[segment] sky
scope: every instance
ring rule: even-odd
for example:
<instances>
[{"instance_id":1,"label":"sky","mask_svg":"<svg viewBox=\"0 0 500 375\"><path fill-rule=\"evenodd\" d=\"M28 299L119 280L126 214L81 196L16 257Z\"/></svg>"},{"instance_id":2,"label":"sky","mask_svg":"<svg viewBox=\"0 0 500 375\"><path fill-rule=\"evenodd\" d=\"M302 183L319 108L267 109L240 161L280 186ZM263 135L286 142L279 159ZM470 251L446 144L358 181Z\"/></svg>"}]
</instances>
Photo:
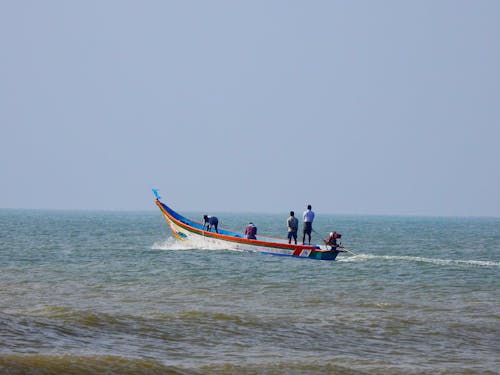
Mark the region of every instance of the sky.
<instances>
[{"instance_id":1,"label":"sky","mask_svg":"<svg viewBox=\"0 0 500 375\"><path fill-rule=\"evenodd\" d=\"M290 1L266 0L244 1L129 1L123 0L53 1L0 1L0 208L111 210L156 210L152 188L158 188L164 202L178 211L287 213L291 210L302 212L309 203L317 213L440 216L500 216L500 1L423 0L419 1Z\"/></svg>"}]
</instances>

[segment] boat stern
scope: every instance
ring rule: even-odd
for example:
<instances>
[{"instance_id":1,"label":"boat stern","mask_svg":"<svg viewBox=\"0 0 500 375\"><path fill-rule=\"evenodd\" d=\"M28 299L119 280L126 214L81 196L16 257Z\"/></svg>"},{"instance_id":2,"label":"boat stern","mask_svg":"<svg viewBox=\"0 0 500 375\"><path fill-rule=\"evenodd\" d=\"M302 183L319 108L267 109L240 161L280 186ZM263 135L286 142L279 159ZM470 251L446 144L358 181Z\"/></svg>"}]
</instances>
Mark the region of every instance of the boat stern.
<instances>
[{"instance_id":1,"label":"boat stern","mask_svg":"<svg viewBox=\"0 0 500 375\"><path fill-rule=\"evenodd\" d=\"M312 250L309 255L309 258L321 260L335 260L339 253L338 251Z\"/></svg>"}]
</instances>

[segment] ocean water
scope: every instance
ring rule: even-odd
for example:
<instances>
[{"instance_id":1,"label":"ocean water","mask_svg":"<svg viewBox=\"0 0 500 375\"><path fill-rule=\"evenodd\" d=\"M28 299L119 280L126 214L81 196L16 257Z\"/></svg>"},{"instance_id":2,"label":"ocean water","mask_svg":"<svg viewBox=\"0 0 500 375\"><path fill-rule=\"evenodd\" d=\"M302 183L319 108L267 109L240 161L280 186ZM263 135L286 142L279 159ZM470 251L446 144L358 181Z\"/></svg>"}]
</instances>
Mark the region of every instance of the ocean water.
<instances>
[{"instance_id":1,"label":"ocean water","mask_svg":"<svg viewBox=\"0 0 500 375\"><path fill-rule=\"evenodd\" d=\"M500 374L500 218L435 218L317 215L312 242L333 229L343 234L342 243L355 254L340 254L336 262L301 259L219 249L204 249L198 244L180 243L172 237L159 211L143 212L86 212L19 210L0 210L0 374L455 374ZM219 212L220 226L231 229L243 229L249 219L256 223L261 235L284 236L286 215L227 214ZM196 219L200 212L185 215Z\"/></svg>"}]
</instances>

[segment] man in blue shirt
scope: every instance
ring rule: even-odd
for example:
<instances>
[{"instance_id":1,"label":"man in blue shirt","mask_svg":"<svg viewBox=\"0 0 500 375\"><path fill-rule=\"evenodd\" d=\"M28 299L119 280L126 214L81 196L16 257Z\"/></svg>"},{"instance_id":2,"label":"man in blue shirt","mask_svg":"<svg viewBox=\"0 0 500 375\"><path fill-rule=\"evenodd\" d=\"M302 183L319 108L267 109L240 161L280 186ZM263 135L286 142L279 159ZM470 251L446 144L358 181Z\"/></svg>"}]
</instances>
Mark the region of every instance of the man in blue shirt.
<instances>
[{"instance_id":1,"label":"man in blue shirt","mask_svg":"<svg viewBox=\"0 0 500 375\"><path fill-rule=\"evenodd\" d=\"M304 211L303 216L304 223L303 230L303 239L302 244L304 245L305 243L305 239L307 233L308 236L308 240L309 238L308 244L310 244L311 240L312 224L314 220L315 215L312 209L311 205L308 205L306 211Z\"/></svg>"}]
</instances>

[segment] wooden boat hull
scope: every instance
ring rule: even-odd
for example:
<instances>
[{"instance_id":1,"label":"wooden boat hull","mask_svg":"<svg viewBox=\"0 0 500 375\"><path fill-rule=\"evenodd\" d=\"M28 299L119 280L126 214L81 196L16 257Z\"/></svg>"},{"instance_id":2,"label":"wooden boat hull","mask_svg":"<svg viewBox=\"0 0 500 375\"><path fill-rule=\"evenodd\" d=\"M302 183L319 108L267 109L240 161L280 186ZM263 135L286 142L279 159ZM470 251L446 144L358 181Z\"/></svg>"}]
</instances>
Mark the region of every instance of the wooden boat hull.
<instances>
[{"instance_id":1,"label":"wooden boat hull","mask_svg":"<svg viewBox=\"0 0 500 375\"><path fill-rule=\"evenodd\" d=\"M157 199L156 203L175 237L182 241L188 241L199 244L201 248L217 248L244 251L258 252L275 255L322 260L335 260L339 252L328 250L317 245L300 245L288 244L287 240L265 237L260 237L256 240L246 239L243 234L237 233L222 229L219 229L219 233L205 230L202 223L188 219L178 213Z\"/></svg>"}]
</instances>

